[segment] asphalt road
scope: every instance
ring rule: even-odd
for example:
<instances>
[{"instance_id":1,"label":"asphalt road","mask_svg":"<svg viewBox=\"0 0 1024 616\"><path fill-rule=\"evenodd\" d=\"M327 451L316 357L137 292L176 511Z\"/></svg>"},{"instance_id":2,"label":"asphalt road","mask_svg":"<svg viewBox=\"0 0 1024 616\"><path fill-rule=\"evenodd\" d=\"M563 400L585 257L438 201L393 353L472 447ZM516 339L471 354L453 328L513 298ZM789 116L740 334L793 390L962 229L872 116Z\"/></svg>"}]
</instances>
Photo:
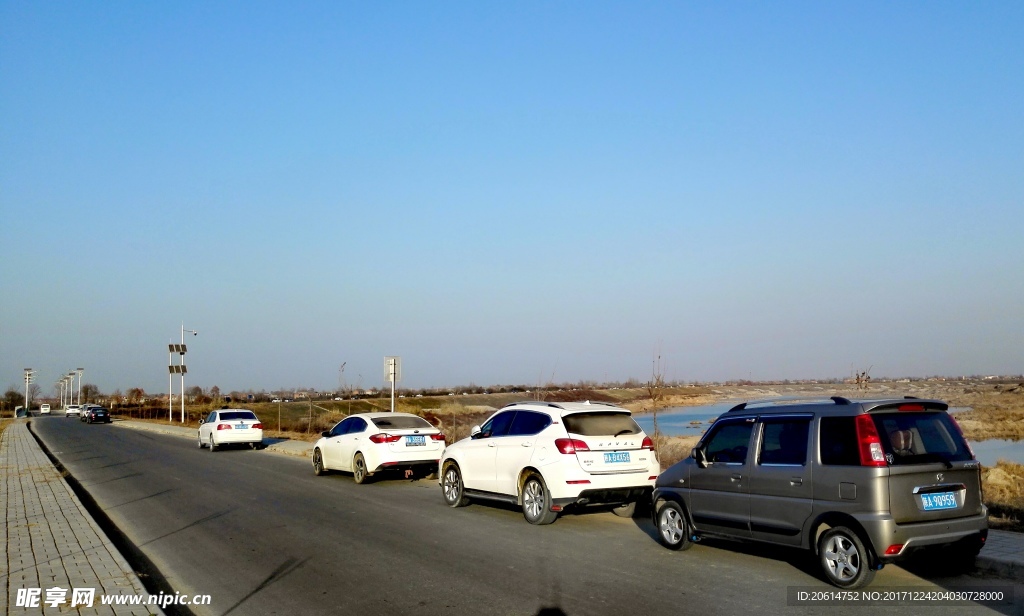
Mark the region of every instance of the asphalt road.
<instances>
[{"instance_id":1,"label":"asphalt road","mask_svg":"<svg viewBox=\"0 0 1024 616\"><path fill-rule=\"evenodd\" d=\"M853 604L812 608L787 606L787 588L831 590L818 576L815 563L802 552L727 542L704 542L681 554L661 548L648 521L621 519L608 512L565 515L549 527L531 527L516 508L479 504L456 510L445 507L436 481L387 480L359 486L344 474L315 477L308 461L244 449L211 452L197 448L195 441L56 417L43 417L32 421L32 430L132 543L154 564L175 592L212 595L213 606L193 608L195 614L536 614L546 609L569 614L864 614L864 607ZM899 614L1023 614L1024 587L996 579L975 577L927 578L900 567L889 566L879 573L870 589L906 587L937 589L996 584L1016 592L1016 604L1004 608L901 605Z\"/></svg>"}]
</instances>

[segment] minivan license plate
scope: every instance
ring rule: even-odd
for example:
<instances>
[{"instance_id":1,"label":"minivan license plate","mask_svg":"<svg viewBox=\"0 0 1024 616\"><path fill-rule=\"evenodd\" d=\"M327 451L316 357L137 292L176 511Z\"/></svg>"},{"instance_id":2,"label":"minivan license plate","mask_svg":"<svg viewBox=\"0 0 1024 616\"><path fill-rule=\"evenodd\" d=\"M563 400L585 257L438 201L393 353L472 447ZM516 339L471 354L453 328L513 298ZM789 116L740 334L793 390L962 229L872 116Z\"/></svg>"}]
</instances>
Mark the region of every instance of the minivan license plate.
<instances>
[{"instance_id":1,"label":"minivan license plate","mask_svg":"<svg viewBox=\"0 0 1024 616\"><path fill-rule=\"evenodd\" d=\"M604 463L630 463L630 456L629 452L613 452L611 453L604 453Z\"/></svg>"},{"instance_id":2,"label":"minivan license plate","mask_svg":"<svg viewBox=\"0 0 1024 616\"><path fill-rule=\"evenodd\" d=\"M951 509L956 509L958 504L954 493L950 492L944 493L933 493L921 495L923 510L928 511Z\"/></svg>"},{"instance_id":3,"label":"minivan license plate","mask_svg":"<svg viewBox=\"0 0 1024 616\"><path fill-rule=\"evenodd\" d=\"M425 436L421 435L410 435L405 437L406 439L406 446L425 446Z\"/></svg>"}]
</instances>

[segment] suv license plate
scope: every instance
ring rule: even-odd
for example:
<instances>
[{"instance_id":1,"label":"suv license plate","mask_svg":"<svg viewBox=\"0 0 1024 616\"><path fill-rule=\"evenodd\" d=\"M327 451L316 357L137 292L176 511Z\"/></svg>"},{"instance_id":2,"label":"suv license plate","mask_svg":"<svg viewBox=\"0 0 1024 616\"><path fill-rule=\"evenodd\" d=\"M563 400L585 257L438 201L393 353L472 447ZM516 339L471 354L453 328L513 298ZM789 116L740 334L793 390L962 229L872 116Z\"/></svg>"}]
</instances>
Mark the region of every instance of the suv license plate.
<instances>
[{"instance_id":1,"label":"suv license plate","mask_svg":"<svg viewBox=\"0 0 1024 616\"><path fill-rule=\"evenodd\" d=\"M405 437L406 439L406 446L425 446L425 436L421 435L410 435Z\"/></svg>"},{"instance_id":2,"label":"suv license plate","mask_svg":"<svg viewBox=\"0 0 1024 616\"><path fill-rule=\"evenodd\" d=\"M944 493L921 494L922 504L923 511L928 511L952 509L959 508L954 492L948 492Z\"/></svg>"},{"instance_id":3,"label":"suv license plate","mask_svg":"<svg viewBox=\"0 0 1024 616\"><path fill-rule=\"evenodd\" d=\"M630 456L629 452L613 452L611 453L604 453L603 455L605 463L630 463Z\"/></svg>"}]
</instances>

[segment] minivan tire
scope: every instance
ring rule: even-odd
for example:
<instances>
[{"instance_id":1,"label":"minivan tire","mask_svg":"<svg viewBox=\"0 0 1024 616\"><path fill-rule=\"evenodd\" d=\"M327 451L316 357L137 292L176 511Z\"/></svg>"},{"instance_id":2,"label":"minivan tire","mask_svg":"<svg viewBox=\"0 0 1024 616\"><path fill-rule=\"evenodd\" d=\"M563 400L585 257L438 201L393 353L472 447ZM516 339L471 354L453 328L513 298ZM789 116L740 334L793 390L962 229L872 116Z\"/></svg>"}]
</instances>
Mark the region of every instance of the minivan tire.
<instances>
[{"instance_id":1,"label":"minivan tire","mask_svg":"<svg viewBox=\"0 0 1024 616\"><path fill-rule=\"evenodd\" d=\"M818 543L818 554L820 563L827 580L835 586L845 589L856 589L867 585L874 579L875 571L871 566L871 556L856 532L846 527L838 526L829 529L822 534Z\"/></svg>"},{"instance_id":2,"label":"minivan tire","mask_svg":"<svg viewBox=\"0 0 1024 616\"><path fill-rule=\"evenodd\" d=\"M658 506L657 512L656 523L659 541L666 547L673 550L681 551L689 549L693 544L691 529L682 506L673 501L667 501Z\"/></svg>"}]
</instances>

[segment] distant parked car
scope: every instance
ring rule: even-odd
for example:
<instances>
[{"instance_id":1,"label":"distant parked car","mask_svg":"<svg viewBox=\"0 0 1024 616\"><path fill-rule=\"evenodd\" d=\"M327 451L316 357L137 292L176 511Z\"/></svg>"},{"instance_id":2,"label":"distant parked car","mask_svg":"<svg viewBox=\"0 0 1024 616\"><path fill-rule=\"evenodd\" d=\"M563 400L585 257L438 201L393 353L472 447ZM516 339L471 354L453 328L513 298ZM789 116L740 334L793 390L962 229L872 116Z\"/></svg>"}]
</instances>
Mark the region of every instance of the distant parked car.
<instances>
[{"instance_id":1,"label":"distant parked car","mask_svg":"<svg viewBox=\"0 0 1024 616\"><path fill-rule=\"evenodd\" d=\"M283 401L279 398L275 398L270 401L273 403L280 403Z\"/></svg>"},{"instance_id":2,"label":"distant parked car","mask_svg":"<svg viewBox=\"0 0 1024 616\"><path fill-rule=\"evenodd\" d=\"M376 473L388 470L406 470L422 474L428 474L436 470L445 441L445 435L421 417L412 414L383 412L351 415L337 424L330 430L322 433L322 437L316 442L312 456L312 464L316 475L322 475L332 470L352 472L355 483L361 484Z\"/></svg>"},{"instance_id":3,"label":"distant parked car","mask_svg":"<svg viewBox=\"0 0 1024 616\"><path fill-rule=\"evenodd\" d=\"M50 414L50 405L48 404L41 404L40 409L40 414L42 415L46 414Z\"/></svg>"},{"instance_id":4,"label":"distant parked car","mask_svg":"<svg viewBox=\"0 0 1024 616\"><path fill-rule=\"evenodd\" d=\"M200 426L198 432L198 445L200 449L206 447L212 452L225 445L246 444L255 450L262 445L263 437L263 425L253 411L245 409L223 409L216 411L212 411L205 419L200 421Z\"/></svg>"},{"instance_id":5,"label":"distant parked car","mask_svg":"<svg viewBox=\"0 0 1024 616\"><path fill-rule=\"evenodd\" d=\"M88 410L95 408L102 408L95 404L90 404L81 405L80 410L80 416L79 414L80 421L84 422L87 420Z\"/></svg>"},{"instance_id":6,"label":"distant parked car","mask_svg":"<svg viewBox=\"0 0 1024 616\"><path fill-rule=\"evenodd\" d=\"M471 499L498 500L521 506L526 520L535 525L551 524L565 508L598 505L610 506L617 515L631 518L638 502L648 502L660 469L651 440L633 419L627 409L604 403L567 403L526 402L507 405L490 417L482 427L474 426L470 437L449 445L442 454L440 481L445 502L452 507L466 506Z\"/></svg>"},{"instance_id":7,"label":"distant parked car","mask_svg":"<svg viewBox=\"0 0 1024 616\"><path fill-rule=\"evenodd\" d=\"M89 423L111 423L111 418L109 410L101 407L93 406L87 409L83 414L86 422Z\"/></svg>"},{"instance_id":8,"label":"distant parked car","mask_svg":"<svg viewBox=\"0 0 1024 616\"><path fill-rule=\"evenodd\" d=\"M74 404L72 405L68 405L65 409L65 417L79 417L81 413L81 409L80 405Z\"/></svg>"}]
</instances>

